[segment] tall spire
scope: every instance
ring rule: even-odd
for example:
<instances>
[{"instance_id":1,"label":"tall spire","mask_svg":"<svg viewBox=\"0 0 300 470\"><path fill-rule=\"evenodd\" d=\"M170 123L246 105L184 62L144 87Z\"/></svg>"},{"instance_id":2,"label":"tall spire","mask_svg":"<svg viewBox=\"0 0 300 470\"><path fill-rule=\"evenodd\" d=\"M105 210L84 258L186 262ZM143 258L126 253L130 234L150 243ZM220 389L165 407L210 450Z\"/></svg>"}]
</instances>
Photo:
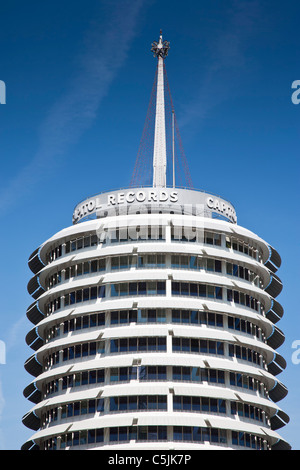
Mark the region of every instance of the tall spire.
<instances>
[{"instance_id":1,"label":"tall spire","mask_svg":"<svg viewBox=\"0 0 300 470\"><path fill-rule=\"evenodd\" d=\"M153 161L153 187L166 187L166 168L167 164L166 143L165 107L164 90L164 60L168 53L169 47L169 42L163 41L162 34L162 30L160 33L159 42L153 42L151 50L153 52L154 56L158 58L157 83L156 103L155 124L154 144Z\"/></svg>"},{"instance_id":2,"label":"tall spire","mask_svg":"<svg viewBox=\"0 0 300 470\"><path fill-rule=\"evenodd\" d=\"M161 30L158 42L153 42L151 49L155 58L157 58L157 67L149 104L143 130L132 176L130 186L135 187L152 184L155 187L165 188L167 184L171 184L170 180L173 166L173 187L175 187L175 166L176 168L176 183L182 186L192 188L193 186L178 127L169 85L164 60L167 57L170 46L168 41L163 41Z\"/></svg>"}]
</instances>

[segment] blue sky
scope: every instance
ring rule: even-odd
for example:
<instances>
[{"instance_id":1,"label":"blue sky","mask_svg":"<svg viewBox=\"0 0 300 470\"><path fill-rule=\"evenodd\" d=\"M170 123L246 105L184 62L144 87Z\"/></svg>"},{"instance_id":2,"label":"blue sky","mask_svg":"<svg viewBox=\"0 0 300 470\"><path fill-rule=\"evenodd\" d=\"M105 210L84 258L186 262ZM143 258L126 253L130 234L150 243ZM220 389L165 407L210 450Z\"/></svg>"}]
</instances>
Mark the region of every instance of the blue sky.
<instances>
[{"instance_id":1,"label":"blue sky","mask_svg":"<svg viewBox=\"0 0 300 470\"><path fill-rule=\"evenodd\" d=\"M292 343L300 338L297 295L299 279L299 159L300 107L291 102L292 82L300 79L299 2L294 0L288 2L260 0L169 1L146 0L32 1L11 0L1 6L0 27L0 79L6 83L6 105L0 105L0 128L1 271L2 299L0 313L0 339L6 343L6 365L0 364L0 449L19 449L32 432L21 424L22 417L32 406L23 396L23 389L33 379L22 366L32 352L25 343L25 335L33 327L24 314L31 301L26 287L31 274L27 265L28 257L35 248L57 231L71 224L73 208L81 200L98 192L129 185L143 128L155 72L155 62L150 51L152 41L158 40L160 28L171 46L166 65L182 141L195 187L219 194L235 205L239 224L248 228L266 240L280 252L283 262L278 273L284 284L284 290L278 299L284 307L285 315L278 325L286 334L286 341L279 351L287 360L287 369L278 377L289 387L289 395L278 404L291 416L291 423L279 432L296 449L300 449L299 365L292 363Z\"/></svg>"}]
</instances>

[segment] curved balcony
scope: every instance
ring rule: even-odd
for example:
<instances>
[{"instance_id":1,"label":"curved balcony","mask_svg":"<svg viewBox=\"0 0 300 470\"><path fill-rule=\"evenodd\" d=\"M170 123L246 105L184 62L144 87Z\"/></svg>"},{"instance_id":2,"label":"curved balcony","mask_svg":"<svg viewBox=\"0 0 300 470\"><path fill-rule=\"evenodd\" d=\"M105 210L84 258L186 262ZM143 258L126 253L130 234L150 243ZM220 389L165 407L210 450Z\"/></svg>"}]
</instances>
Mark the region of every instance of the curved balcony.
<instances>
[{"instance_id":1,"label":"curved balcony","mask_svg":"<svg viewBox=\"0 0 300 470\"><path fill-rule=\"evenodd\" d=\"M28 308L26 312L27 318L35 325L36 325L43 319L45 315L41 312L38 305L38 301L33 302Z\"/></svg>"},{"instance_id":2,"label":"curved balcony","mask_svg":"<svg viewBox=\"0 0 300 470\"><path fill-rule=\"evenodd\" d=\"M283 308L279 302L272 298L271 299L271 305L270 309L266 312L266 316L271 322L275 324L282 318L284 313L284 309Z\"/></svg>"},{"instance_id":3,"label":"curved balcony","mask_svg":"<svg viewBox=\"0 0 300 470\"><path fill-rule=\"evenodd\" d=\"M38 334L37 329L38 331L37 327L36 327L31 330L30 330L26 336L26 344L30 347L35 351L36 351L43 346L44 342L44 341Z\"/></svg>"},{"instance_id":4,"label":"curved balcony","mask_svg":"<svg viewBox=\"0 0 300 470\"><path fill-rule=\"evenodd\" d=\"M274 401L276 403L286 397L288 393L286 386L279 381L276 380L276 381L273 388L270 390L269 391L269 396L273 402Z\"/></svg>"},{"instance_id":5,"label":"curved balcony","mask_svg":"<svg viewBox=\"0 0 300 470\"><path fill-rule=\"evenodd\" d=\"M37 431L40 427L40 418L36 416L35 412L33 411L31 411L29 412L23 416L22 421L23 424L27 427L35 431Z\"/></svg>"},{"instance_id":6,"label":"curved balcony","mask_svg":"<svg viewBox=\"0 0 300 470\"><path fill-rule=\"evenodd\" d=\"M277 276L273 273L272 273L269 285L265 288L265 291L270 294L273 298L277 297L281 292L283 288L282 282L281 281L278 276Z\"/></svg>"},{"instance_id":7,"label":"curved balcony","mask_svg":"<svg viewBox=\"0 0 300 470\"><path fill-rule=\"evenodd\" d=\"M285 360L281 355L274 353L274 357L272 361L268 365L268 369L271 374L275 376L276 376L282 372L286 367L286 362Z\"/></svg>"},{"instance_id":8,"label":"curved balcony","mask_svg":"<svg viewBox=\"0 0 300 470\"><path fill-rule=\"evenodd\" d=\"M275 274L280 267L281 265L281 258L278 252L270 245L269 246L269 255L268 259L265 263L266 266Z\"/></svg>"},{"instance_id":9,"label":"curved balcony","mask_svg":"<svg viewBox=\"0 0 300 470\"><path fill-rule=\"evenodd\" d=\"M41 246L35 250L31 255L28 262L29 267L34 274L36 274L44 267L44 263L42 262L40 258L40 254Z\"/></svg>"},{"instance_id":10,"label":"curved balcony","mask_svg":"<svg viewBox=\"0 0 300 470\"><path fill-rule=\"evenodd\" d=\"M42 398L41 392L40 391L36 386L35 382L31 383L24 389L23 394L25 398L36 404L40 402Z\"/></svg>"},{"instance_id":11,"label":"curved balcony","mask_svg":"<svg viewBox=\"0 0 300 470\"><path fill-rule=\"evenodd\" d=\"M271 426L273 430L276 430L281 428L288 424L290 420L289 416L284 412L281 410L277 410L279 411L275 415L271 417Z\"/></svg>"},{"instance_id":12,"label":"curved balcony","mask_svg":"<svg viewBox=\"0 0 300 470\"><path fill-rule=\"evenodd\" d=\"M43 369L42 365L39 363L36 357L36 353L29 358L27 360L24 365L26 371L35 377L39 376L42 373Z\"/></svg>"},{"instance_id":13,"label":"curved balcony","mask_svg":"<svg viewBox=\"0 0 300 470\"><path fill-rule=\"evenodd\" d=\"M279 348L284 342L285 340L285 336L281 330L276 326L274 324L273 329L273 330L271 334L267 339L267 344L275 350Z\"/></svg>"}]
</instances>

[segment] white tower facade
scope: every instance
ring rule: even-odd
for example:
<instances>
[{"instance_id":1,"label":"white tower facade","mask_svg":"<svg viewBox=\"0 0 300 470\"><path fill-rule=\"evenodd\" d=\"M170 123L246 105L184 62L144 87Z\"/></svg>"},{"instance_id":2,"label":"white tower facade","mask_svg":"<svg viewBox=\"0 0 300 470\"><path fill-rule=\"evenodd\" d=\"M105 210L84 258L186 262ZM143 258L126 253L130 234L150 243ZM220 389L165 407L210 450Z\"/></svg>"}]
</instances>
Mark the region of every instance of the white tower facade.
<instances>
[{"instance_id":1,"label":"white tower facade","mask_svg":"<svg viewBox=\"0 0 300 470\"><path fill-rule=\"evenodd\" d=\"M34 405L23 418L23 423L34 431L22 449L166 450L171 449L290 449L289 445L277 432L290 419L276 403L287 395L287 389L277 377L287 364L277 349L284 341L284 335L277 325L284 311L276 299L283 287L276 273L281 261L277 251L257 235L238 225L235 210L231 203L218 196L196 190L167 187L163 87L163 74L158 72L153 166L153 188L138 187L99 194L78 204L73 212L73 225L57 233L42 244L30 257L29 266L34 275L27 286L34 299L26 313L33 326L25 339L34 352L24 366L34 378L23 393ZM160 38L154 49L162 68L168 45Z\"/></svg>"}]
</instances>

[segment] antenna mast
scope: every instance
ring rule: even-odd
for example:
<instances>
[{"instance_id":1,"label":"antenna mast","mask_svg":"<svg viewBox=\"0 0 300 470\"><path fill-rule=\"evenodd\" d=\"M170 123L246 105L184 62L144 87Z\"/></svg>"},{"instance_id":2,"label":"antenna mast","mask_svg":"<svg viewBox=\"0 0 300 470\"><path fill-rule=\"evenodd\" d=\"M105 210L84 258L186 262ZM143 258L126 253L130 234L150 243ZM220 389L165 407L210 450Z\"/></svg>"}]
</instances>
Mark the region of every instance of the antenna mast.
<instances>
[{"instance_id":1,"label":"antenna mast","mask_svg":"<svg viewBox=\"0 0 300 470\"><path fill-rule=\"evenodd\" d=\"M153 162L153 187L166 187L166 168L167 164L166 143L165 107L164 92L164 60L168 53L169 47L169 42L162 40L162 31L160 31L160 37L158 42L153 42L151 50L153 52L154 56L158 58L157 73L157 85L156 102L155 125L154 143Z\"/></svg>"},{"instance_id":2,"label":"antenna mast","mask_svg":"<svg viewBox=\"0 0 300 470\"><path fill-rule=\"evenodd\" d=\"M146 118L135 164L130 186L134 187L144 184L148 185L152 183L153 187L164 188L167 186L167 168L168 170L168 176L169 184L175 188L175 172L176 176L177 184L181 182L182 177L186 180L182 182L181 186L193 187L191 177L182 144L171 94L164 59L167 57L170 46L168 41L163 41L161 30L158 42L153 42L151 46L151 50L155 58L157 58L157 67ZM173 176L171 173L171 167L173 167Z\"/></svg>"}]
</instances>

